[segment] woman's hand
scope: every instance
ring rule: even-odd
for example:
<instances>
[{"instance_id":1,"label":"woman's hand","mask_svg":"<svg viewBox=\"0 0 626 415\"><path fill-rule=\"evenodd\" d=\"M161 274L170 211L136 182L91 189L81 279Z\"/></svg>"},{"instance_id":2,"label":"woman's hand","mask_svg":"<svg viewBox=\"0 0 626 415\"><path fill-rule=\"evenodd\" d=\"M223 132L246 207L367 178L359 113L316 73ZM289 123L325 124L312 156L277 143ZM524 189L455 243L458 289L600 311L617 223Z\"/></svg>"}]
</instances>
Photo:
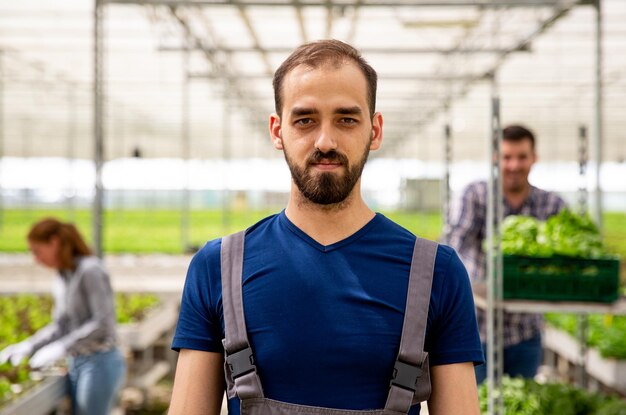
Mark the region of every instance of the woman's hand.
<instances>
[{"instance_id":1,"label":"woman's hand","mask_svg":"<svg viewBox=\"0 0 626 415\"><path fill-rule=\"evenodd\" d=\"M62 342L58 341L54 341L37 351L32 357L29 362L29 364L32 368L36 369L44 367L49 366L58 360L64 357L66 353L66 349Z\"/></svg>"},{"instance_id":2,"label":"woman's hand","mask_svg":"<svg viewBox=\"0 0 626 415\"><path fill-rule=\"evenodd\" d=\"M0 353L0 364L3 364L8 361L14 366L19 365L21 361L32 353L33 348L31 344L27 340L16 344L10 345L3 349Z\"/></svg>"}]
</instances>

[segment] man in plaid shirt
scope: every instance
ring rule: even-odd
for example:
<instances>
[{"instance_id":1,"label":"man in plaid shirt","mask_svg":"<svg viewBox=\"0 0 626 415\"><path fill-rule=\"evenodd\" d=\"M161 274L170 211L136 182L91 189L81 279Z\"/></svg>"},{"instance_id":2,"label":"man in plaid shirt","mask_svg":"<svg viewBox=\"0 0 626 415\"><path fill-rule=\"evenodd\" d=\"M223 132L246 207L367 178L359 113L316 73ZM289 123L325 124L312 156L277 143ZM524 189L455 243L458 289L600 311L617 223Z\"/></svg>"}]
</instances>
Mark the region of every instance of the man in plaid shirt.
<instances>
[{"instance_id":1,"label":"man in plaid shirt","mask_svg":"<svg viewBox=\"0 0 626 415\"><path fill-rule=\"evenodd\" d=\"M501 147L501 172L503 192L503 214L532 216L542 220L556 214L565 207L565 202L555 193L545 191L531 185L528 181L530 170L537 157L535 151L535 139L533 133L523 126L512 125L503 129L503 139ZM484 281L486 266L483 245L486 234L487 194L487 183L482 181L470 184L464 191L457 214L452 218L448 232L448 244L456 249L473 281ZM505 313L503 325L504 365L504 373L513 376L534 377L542 359L541 331L543 327L543 315L524 313ZM477 314L481 338L485 350L486 328L486 317L483 310L478 310ZM476 366L477 383L481 383L486 377L486 365Z\"/></svg>"}]
</instances>

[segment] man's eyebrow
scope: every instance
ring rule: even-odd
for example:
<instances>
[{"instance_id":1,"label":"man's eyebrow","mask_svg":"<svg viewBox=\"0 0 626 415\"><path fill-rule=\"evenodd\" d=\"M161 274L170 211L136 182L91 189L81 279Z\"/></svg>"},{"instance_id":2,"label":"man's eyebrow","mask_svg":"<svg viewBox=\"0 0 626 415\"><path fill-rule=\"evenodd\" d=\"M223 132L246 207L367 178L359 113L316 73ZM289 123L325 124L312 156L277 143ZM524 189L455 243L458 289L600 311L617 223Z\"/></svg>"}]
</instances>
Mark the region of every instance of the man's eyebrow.
<instances>
[{"instance_id":1,"label":"man's eyebrow","mask_svg":"<svg viewBox=\"0 0 626 415\"><path fill-rule=\"evenodd\" d=\"M304 107L294 107L291 111L291 115L294 116L298 116L316 114L320 111L314 108Z\"/></svg>"},{"instance_id":2,"label":"man's eyebrow","mask_svg":"<svg viewBox=\"0 0 626 415\"><path fill-rule=\"evenodd\" d=\"M336 109L334 113L345 115L359 115L363 113L362 109L358 106L354 106L352 107L341 107Z\"/></svg>"},{"instance_id":3,"label":"man's eyebrow","mask_svg":"<svg viewBox=\"0 0 626 415\"><path fill-rule=\"evenodd\" d=\"M294 107L291 111L291 116L299 116L317 114L319 113L319 110L311 107ZM350 107L340 107L334 110L335 114L347 115L359 115L363 113L362 109L358 106L354 106Z\"/></svg>"}]
</instances>

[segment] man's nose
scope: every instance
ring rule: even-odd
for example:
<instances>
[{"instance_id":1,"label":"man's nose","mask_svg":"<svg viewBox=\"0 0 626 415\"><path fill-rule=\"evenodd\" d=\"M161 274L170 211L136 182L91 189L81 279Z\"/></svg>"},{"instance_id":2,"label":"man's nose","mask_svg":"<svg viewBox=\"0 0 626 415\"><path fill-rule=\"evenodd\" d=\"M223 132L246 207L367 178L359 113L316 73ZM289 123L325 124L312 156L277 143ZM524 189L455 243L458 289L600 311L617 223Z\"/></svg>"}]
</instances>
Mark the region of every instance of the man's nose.
<instances>
[{"instance_id":1,"label":"man's nose","mask_svg":"<svg viewBox=\"0 0 626 415\"><path fill-rule=\"evenodd\" d=\"M326 125L322 125L319 131L319 134L315 142L315 148L321 152L326 153L337 148L337 143L331 127L332 126Z\"/></svg>"},{"instance_id":2,"label":"man's nose","mask_svg":"<svg viewBox=\"0 0 626 415\"><path fill-rule=\"evenodd\" d=\"M507 170L515 170L519 168L519 163L517 160L513 159L506 159L502 161L502 166Z\"/></svg>"}]
</instances>

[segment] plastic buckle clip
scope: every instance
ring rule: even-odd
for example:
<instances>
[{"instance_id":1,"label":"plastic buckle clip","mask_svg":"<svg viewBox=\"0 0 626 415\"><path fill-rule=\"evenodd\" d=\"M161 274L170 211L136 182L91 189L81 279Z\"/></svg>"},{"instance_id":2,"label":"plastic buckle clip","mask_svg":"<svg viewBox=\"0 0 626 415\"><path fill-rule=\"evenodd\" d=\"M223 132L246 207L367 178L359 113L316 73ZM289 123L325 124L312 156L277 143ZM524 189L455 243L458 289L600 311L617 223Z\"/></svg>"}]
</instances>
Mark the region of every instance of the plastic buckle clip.
<instances>
[{"instance_id":1,"label":"plastic buckle clip","mask_svg":"<svg viewBox=\"0 0 626 415\"><path fill-rule=\"evenodd\" d=\"M418 379L422 376L422 365L416 366L397 360L395 363L392 379L389 386L397 386L415 393Z\"/></svg>"},{"instance_id":2,"label":"plastic buckle clip","mask_svg":"<svg viewBox=\"0 0 626 415\"><path fill-rule=\"evenodd\" d=\"M234 353L227 355L225 359L229 367L233 380L248 373L255 371L256 367L254 363L254 358L252 350L249 346L244 349Z\"/></svg>"}]
</instances>

